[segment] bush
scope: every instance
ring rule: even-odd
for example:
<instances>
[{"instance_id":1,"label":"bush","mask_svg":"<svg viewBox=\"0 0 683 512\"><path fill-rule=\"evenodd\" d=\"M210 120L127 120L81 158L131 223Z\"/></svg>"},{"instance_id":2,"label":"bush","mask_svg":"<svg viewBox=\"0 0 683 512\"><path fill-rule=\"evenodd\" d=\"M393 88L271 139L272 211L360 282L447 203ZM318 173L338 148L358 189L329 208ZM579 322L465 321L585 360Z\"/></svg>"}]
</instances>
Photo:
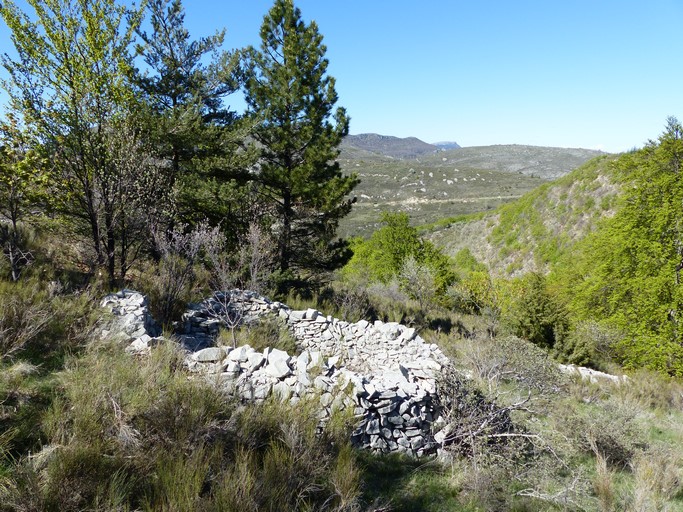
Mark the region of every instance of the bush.
<instances>
[{"instance_id":1,"label":"bush","mask_svg":"<svg viewBox=\"0 0 683 512\"><path fill-rule=\"evenodd\" d=\"M565 363L598 368L606 368L615 358L615 348L620 336L618 331L593 321L582 321L572 328L568 335L557 339L553 348L553 355L560 361Z\"/></svg>"},{"instance_id":2,"label":"bush","mask_svg":"<svg viewBox=\"0 0 683 512\"><path fill-rule=\"evenodd\" d=\"M487 451L497 451L504 450L512 438L511 434L516 430L511 418L511 408L501 407L479 390L464 377L451 369L446 369L443 373L438 385L439 389L439 398L446 421L446 425L442 431L445 435L444 444L450 450L463 455L472 456L477 453L485 447Z\"/></svg>"},{"instance_id":3,"label":"bush","mask_svg":"<svg viewBox=\"0 0 683 512\"><path fill-rule=\"evenodd\" d=\"M525 340L512 336L490 340L480 340L475 344L468 344L461 356L473 371L475 376L485 382L491 392L502 381L515 382L526 389L532 390L538 395L547 395L551 393L555 393L566 384L567 380L545 350Z\"/></svg>"},{"instance_id":4,"label":"bush","mask_svg":"<svg viewBox=\"0 0 683 512\"><path fill-rule=\"evenodd\" d=\"M537 273L531 273L517 281L516 285L517 299L505 317L514 334L544 348L552 349L555 345L562 346L562 341L567 332L569 327L567 314L563 306L547 287L545 277Z\"/></svg>"},{"instance_id":5,"label":"bush","mask_svg":"<svg viewBox=\"0 0 683 512\"><path fill-rule=\"evenodd\" d=\"M427 305L431 301L445 304L447 300L446 291L456 278L450 259L429 241L421 239L416 228L412 227L408 215L404 213L383 213L381 221L384 225L367 240L358 239L352 240L353 257L342 270L342 275L346 283L361 282L366 286L372 283L389 283L394 280L399 279L405 292L420 302L420 306Z\"/></svg>"},{"instance_id":6,"label":"bush","mask_svg":"<svg viewBox=\"0 0 683 512\"><path fill-rule=\"evenodd\" d=\"M579 404L569 405L555 417L556 429L574 441L575 447L585 454L598 454L605 459L610 466L622 469L628 467L636 454L646 447L645 434L638 420L639 411L628 404L613 399L609 399L603 402L598 402L590 406Z\"/></svg>"}]
</instances>

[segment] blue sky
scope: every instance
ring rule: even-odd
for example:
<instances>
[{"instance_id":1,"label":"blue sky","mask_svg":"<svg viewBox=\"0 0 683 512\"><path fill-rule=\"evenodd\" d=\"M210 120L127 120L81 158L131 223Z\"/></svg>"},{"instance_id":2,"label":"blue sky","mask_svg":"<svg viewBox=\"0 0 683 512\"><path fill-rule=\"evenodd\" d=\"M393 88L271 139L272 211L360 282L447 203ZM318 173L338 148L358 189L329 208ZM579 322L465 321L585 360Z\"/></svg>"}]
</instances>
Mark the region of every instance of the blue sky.
<instances>
[{"instance_id":1,"label":"blue sky","mask_svg":"<svg viewBox=\"0 0 683 512\"><path fill-rule=\"evenodd\" d=\"M294 0L306 20L316 19L328 49L329 73L336 78L340 105L346 107L351 117L351 133L372 132L403 137L415 136L428 142L453 140L464 146L514 144L593 148L616 152L639 146L661 134L668 114L683 118L683 81L682 0L614 1L610 0L534 1L472 1L442 0L422 2L411 0ZM269 0L185 0L186 21L191 34L198 37L226 27L226 48L258 45L261 20L273 2ZM0 30L0 44L4 49L9 43L4 25Z\"/></svg>"}]
</instances>

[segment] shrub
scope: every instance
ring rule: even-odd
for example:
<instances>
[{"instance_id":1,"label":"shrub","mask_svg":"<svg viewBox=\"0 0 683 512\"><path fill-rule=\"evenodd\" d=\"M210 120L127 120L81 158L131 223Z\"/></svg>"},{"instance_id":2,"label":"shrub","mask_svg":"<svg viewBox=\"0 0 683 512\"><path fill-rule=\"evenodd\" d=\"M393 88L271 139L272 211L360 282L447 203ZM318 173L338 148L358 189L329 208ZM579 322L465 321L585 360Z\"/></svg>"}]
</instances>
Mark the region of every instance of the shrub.
<instances>
[{"instance_id":1,"label":"shrub","mask_svg":"<svg viewBox=\"0 0 683 512\"><path fill-rule=\"evenodd\" d=\"M350 425L343 418L324 428L317 422L317 400L303 401L295 406L272 399L261 405L239 408L215 386L199 377L192 378L183 367L184 355L172 341L156 346L148 356L134 359L111 341L92 342L82 355L71 358L59 379L57 396L42 424L45 447L41 453L17 461L6 475L0 474L0 495L9 509L38 510L273 510L326 509L358 511L360 474L349 444Z\"/></svg>"},{"instance_id":2,"label":"shrub","mask_svg":"<svg viewBox=\"0 0 683 512\"><path fill-rule=\"evenodd\" d=\"M55 356L60 360L65 353L79 349L91 334L96 318L96 302L90 289L86 289L77 294L51 294L50 289L34 281L14 283L0 282L0 359L12 358L22 354L40 364L52 365L51 357Z\"/></svg>"},{"instance_id":3,"label":"shrub","mask_svg":"<svg viewBox=\"0 0 683 512\"><path fill-rule=\"evenodd\" d=\"M528 341L512 336L490 340L480 340L475 344L470 344L462 355L463 359L468 362L476 377L485 382L491 392L500 381L513 381L539 395L546 395L557 392L566 382L566 378L559 370L556 363L551 359L546 351Z\"/></svg>"},{"instance_id":4,"label":"shrub","mask_svg":"<svg viewBox=\"0 0 683 512\"><path fill-rule=\"evenodd\" d=\"M588 406L581 404L567 405L564 411L560 411L555 418L556 428L574 441L576 448L586 454L600 454L611 467L622 468L628 467L636 454L646 446L645 434L637 418L639 411L628 404L611 399Z\"/></svg>"},{"instance_id":5,"label":"shrub","mask_svg":"<svg viewBox=\"0 0 683 512\"><path fill-rule=\"evenodd\" d=\"M464 455L471 456L486 446L487 451L503 450L515 429L510 413L512 408L500 406L481 392L469 381L450 368L443 373L439 383L439 398L446 422L443 432L445 436L444 443L450 450Z\"/></svg>"},{"instance_id":6,"label":"shrub","mask_svg":"<svg viewBox=\"0 0 683 512\"><path fill-rule=\"evenodd\" d=\"M552 349L556 343L561 343L568 330L568 319L567 314L563 306L547 287L545 277L537 273L531 273L517 281L517 300L507 313L506 319L515 335L528 340L537 345L545 348Z\"/></svg>"},{"instance_id":7,"label":"shrub","mask_svg":"<svg viewBox=\"0 0 683 512\"><path fill-rule=\"evenodd\" d=\"M361 281L365 283L388 283L398 278L405 292L419 301L421 306L425 304L427 298L443 303L447 300L446 291L456 278L450 259L439 249L429 241L421 239L416 228L412 227L408 215L404 213L383 213L381 220L384 225L367 240L358 239L352 240L353 257L343 269L342 274L347 283ZM423 291L418 291L415 287L416 283Z\"/></svg>"},{"instance_id":8,"label":"shrub","mask_svg":"<svg viewBox=\"0 0 683 512\"><path fill-rule=\"evenodd\" d=\"M567 336L558 338L553 348L553 355L559 360L566 363L601 368L607 368L616 357L616 347L621 335L617 330L593 321L588 320L580 322L570 330Z\"/></svg>"}]
</instances>

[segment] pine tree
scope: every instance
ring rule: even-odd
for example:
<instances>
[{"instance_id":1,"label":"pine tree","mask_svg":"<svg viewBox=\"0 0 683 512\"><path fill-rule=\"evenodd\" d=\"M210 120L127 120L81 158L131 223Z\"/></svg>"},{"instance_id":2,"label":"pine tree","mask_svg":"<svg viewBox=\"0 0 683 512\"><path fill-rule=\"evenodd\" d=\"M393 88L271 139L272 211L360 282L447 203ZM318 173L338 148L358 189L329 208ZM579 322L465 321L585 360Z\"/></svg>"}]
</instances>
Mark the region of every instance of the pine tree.
<instances>
[{"instance_id":1,"label":"pine tree","mask_svg":"<svg viewBox=\"0 0 683 512\"><path fill-rule=\"evenodd\" d=\"M274 215L273 231L278 234L277 269L284 276L309 277L317 272L339 268L350 256L346 242L335 238L339 219L349 213L352 202L348 196L358 182L356 176L343 176L336 158L339 153L338 147L348 130L349 120L343 107L334 108L338 98L335 89L335 80L326 74L328 61L325 57L326 50L315 22L306 25L292 0L277 0L262 23L260 50L248 49L248 64L245 97L250 112L257 122L252 134L260 153L258 176L259 190Z\"/></svg>"},{"instance_id":2,"label":"pine tree","mask_svg":"<svg viewBox=\"0 0 683 512\"><path fill-rule=\"evenodd\" d=\"M224 108L223 98L236 90L238 86L233 76L238 55L220 51L224 38L224 31L193 41L184 25L184 10L180 0L150 0L147 5L152 32L138 31L143 43L138 49L150 71L140 78L140 84L144 95L155 116L154 120L163 146L161 151L171 158L174 174L179 175L181 162L186 166L196 153L204 135L202 128L210 124L225 124L230 122L235 115ZM206 66L202 60L207 56L212 56L211 62Z\"/></svg>"},{"instance_id":3,"label":"pine tree","mask_svg":"<svg viewBox=\"0 0 683 512\"><path fill-rule=\"evenodd\" d=\"M240 52L221 51L225 31L220 31L211 36L192 39L184 23L185 14L180 0L150 0L147 5L151 28L150 33L140 30L139 35L143 43L138 49L147 65L148 73L138 79L150 111L150 126L160 157L170 162L171 186L175 192L174 203L177 210L172 212L173 220L192 225L208 219L214 224L225 221L228 210L233 209L239 190L235 183L230 183L237 169L244 168L248 157L240 148L245 135L241 132L236 114L225 105L225 98L238 89ZM233 230L235 222L227 222Z\"/></svg>"}]
</instances>

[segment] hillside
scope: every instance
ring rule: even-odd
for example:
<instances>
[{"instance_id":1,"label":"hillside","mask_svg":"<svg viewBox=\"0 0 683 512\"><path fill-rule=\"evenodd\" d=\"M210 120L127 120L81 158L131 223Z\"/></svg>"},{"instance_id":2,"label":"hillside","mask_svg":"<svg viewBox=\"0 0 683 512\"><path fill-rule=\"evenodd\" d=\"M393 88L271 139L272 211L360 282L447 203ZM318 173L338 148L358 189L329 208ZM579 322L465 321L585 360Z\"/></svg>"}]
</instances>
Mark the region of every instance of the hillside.
<instances>
[{"instance_id":1,"label":"hillside","mask_svg":"<svg viewBox=\"0 0 683 512\"><path fill-rule=\"evenodd\" d=\"M455 150L451 150L439 155L440 159L447 158L444 162L464 168L471 168L493 170L512 173L517 173L549 179L559 178L581 165L588 160L605 153L595 150L576 148L545 147L522 145L494 145L492 146L466 147Z\"/></svg>"},{"instance_id":2,"label":"hillside","mask_svg":"<svg viewBox=\"0 0 683 512\"><path fill-rule=\"evenodd\" d=\"M615 201L620 188L609 167L618 157L609 155L594 159L554 182L545 183L516 200L480 217L465 219L445 225L438 225L427 235L429 239L453 256L466 247L478 259L486 264L495 276L513 276L530 271L543 271L563 253L567 252L574 244L594 228L601 218L612 215Z\"/></svg>"},{"instance_id":3,"label":"hillside","mask_svg":"<svg viewBox=\"0 0 683 512\"><path fill-rule=\"evenodd\" d=\"M401 160L345 145L339 158L343 171L357 173L362 182L353 191L358 200L350 215L341 222L342 235L356 234L369 235L374 229L382 211L401 211L409 214L416 225L434 223L444 218L492 210L533 190L549 180L565 174L601 153L596 151L577 149L549 148L529 146L492 146L465 148L426 154L418 158Z\"/></svg>"}]
</instances>

